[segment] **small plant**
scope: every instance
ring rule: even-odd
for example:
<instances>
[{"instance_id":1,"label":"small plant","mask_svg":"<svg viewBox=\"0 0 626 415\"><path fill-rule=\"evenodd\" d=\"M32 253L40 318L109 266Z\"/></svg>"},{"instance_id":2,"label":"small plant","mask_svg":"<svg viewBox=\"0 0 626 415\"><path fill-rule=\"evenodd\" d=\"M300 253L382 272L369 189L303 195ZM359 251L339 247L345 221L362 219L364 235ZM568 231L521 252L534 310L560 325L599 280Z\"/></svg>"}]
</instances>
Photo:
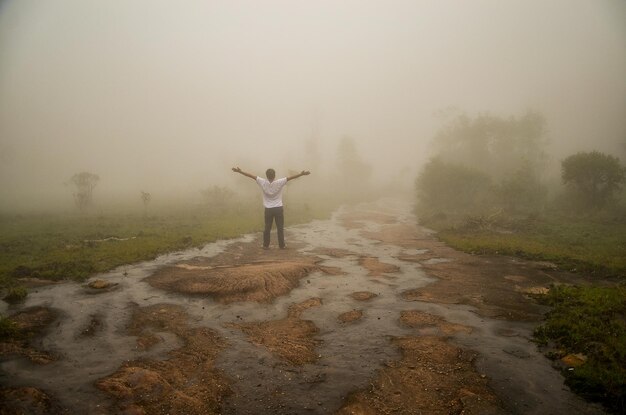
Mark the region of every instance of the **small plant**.
<instances>
[{"instance_id":1,"label":"small plant","mask_svg":"<svg viewBox=\"0 0 626 415\"><path fill-rule=\"evenodd\" d=\"M16 337L19 331L16 323L7 317L0 315L0 341L10 339Z\"/></svg>"},{"instance_id":2,"label":"small plant","mask_svg":"<svg viewBox=\"0 0 626 415\"><path fill-rule=\"evenodd\" d=\"M21 302L27 297L28 293L27 289L21 286L14 286L9 288L6 296L4 297L4 301L12 304Z\"/></svg>"}]
</instances>

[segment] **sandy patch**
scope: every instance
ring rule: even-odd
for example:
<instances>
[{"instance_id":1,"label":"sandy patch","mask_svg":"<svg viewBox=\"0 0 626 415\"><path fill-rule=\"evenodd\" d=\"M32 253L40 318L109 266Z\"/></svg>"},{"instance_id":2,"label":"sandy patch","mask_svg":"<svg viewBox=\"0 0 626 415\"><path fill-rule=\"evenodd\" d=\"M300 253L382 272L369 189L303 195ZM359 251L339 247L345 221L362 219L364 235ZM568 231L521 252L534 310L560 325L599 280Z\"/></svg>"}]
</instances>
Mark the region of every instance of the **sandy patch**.
<instances>
[{"instance_id":1,"label":"sandy patch","mask_svg":"<svg viewBox=\"0 0 626 415\"><path fill-rule=\"evenodd\" d=\"M353 310L343 313L338 316L338 320L342 323L352 323L358 321L363 317L363 313L362 310Z\"/></svg>"},{"instance_id":2,"label":"sandy patch","mask_svg":"<svg viewBox=\"0 0 626 415\"><path fill-rule=\"evenodd\" d=\"M209 296L222 303L229 303L241 301L269 302L276 297L286 294L299 285L299 280L317 269L314 259L302 259L300 260L287 260L279 262L266 261L257 263L202 269L188 269L177 267L165 267L147 279L153 287L184 294Z\"/></svg>"},{"instance_id":3,"label":"sandy patch","mask_svg":"<svg viewBox=\"0 0 626 415\"><path fill-rule=\"evenodd\" d=\"M47 364L57 359L55 356L48 352L37 349L32 344L34 339L41 336L50 325L57 317L57 313L50 309L45 307L31 307L15 314L8 318L16 324L19 333L15 338L7 339L0 342L0 357L19 356L25 357L32 362L38 364Z\"/></svg>"},{"instance_id":4,"label":"sandy patch","mask_svg":"<svg viewBox=\"0 0 626 415\"><path fill-rule=\"evenodd\" d=\"M401 323L412 328L436 328L441 331L445 335L450 335L459 332L471 333L472 329L469 327L448 322L442 317L415 310L402 311L400 318Z\"/></svg>"},{"instance_id":5,"label":"sandy patch","mask_svg":"<svg viewBox=\"0 0 626 415\"><path fill-rule=\"evenodd\" d=\"M369 388L355 392L348 396L344 405L336 414L342 415L358 414L362 415L387 414L470 414L501 413L496 396L487 386L487 379L476 372L473 365L476 353L455 347L436 337L407 337L394 339L393 343L403 352L401 360L388 363L379 373L376 379L371 382Z\"/></svg>"},{"instance_id":6,"label":"sandy patch","mask_svg":"<svg viewBox=\"0 0 626 415\"><path fill-rule=\"evenodd\" d=\"M301 313L308 308L320 306L322 304L320 298L312 298L303 302L292 305L289 309L287 317L283 319L256 323L228 324L227 327L234 327L242 330L253 344L264 347L281 359L293 365L301 365L314 362L317 358L315 349L319 342L313 337L318 333L318 329L312 321L300 319Z\"/></svg>"},{"instance_id":7,"label":"sandy patch","mask_svg":"<svg viewBox=\"0 0 626 415\"><path fill-rule=\"evenodd\" d=\"M154 287L168 291L189 295L210 297L219 302L226 304L239 301L270 302L275 298L287 294L300 284L300 280L313 272L318 271L331 275L339 275L344 272L336 268L317 265L322 260L317 257L304 255L291 249L283 250L274 249L266 250L259 249L256 242L236 244L223 253L211 258L199 258L162 268L146 279Z\"/></svg>"},{"instance_id":8,"label":"sandy patch","mask_svg":"<svg viewBox=\"0 0 626 415\"><path fill-rule=\"evenodd\" d=\"M369 300L378 296L377 294L371 292L365 291L358 291L360 292L355 292L349 295L353 298L358 301L365 301Z\"/></svg>"},{"instance_id":9,"label":"sandy patch","mask_svg":"<svg viewBox=\"0 0 626 415\"><path fill-rule=\"evenodd\" d=\"M20 387L18 388L0 388L0 414L5 415L16 415L20 414L39 415L50 415L63 413L62 411L46 393L36 388L30 387Z\"/></svg>"},{"instance_id":10,"label":"sandy patch","mask_svg":"<svg viewBox=\"0 0 626 415\"><path fill-rule=\"evenodd\" d=\"M109 289L118 285L117 283L113 283L108 281L97 279L88 283L88 287L92 289L99 290Z\"/></svg>"},{"instance_id":11,"label":"sandy patch","mask_svg":"<svg viewBox=\"0 0 626 415\"><path fill-rule=\"evenodd\" d=\"M111 411L138 414L182 413L193 415L220 413L220 404L223 397L230 393L228 382L224 375L213 366L218 353L225 345L222 339L212 330L205 328L193 328L188 326L186 314L180 306L160 304L137 309L129 327L129 334L138 335L138 345L152 337L155 332L168 331L178 336L184 343L183 347L170 352L167 360L161 361L149 360L129 362L124 365L115 373L97 382L95 386L115 400L116 407Z\"/></svg>"},{"instance_id":12,"label":"sandy patch","mask_svg":"<svg viewBox=\"0 0 626 415\"><path fill-rule=\"evenodd\" d=\"M359 265L365 268L369 271L368 276L379 276L383 275L387 273L396 273L400 271L399 267L395 265L382 262L376 257L361 257L359 260Z\"/></svg>"}]
</instances>

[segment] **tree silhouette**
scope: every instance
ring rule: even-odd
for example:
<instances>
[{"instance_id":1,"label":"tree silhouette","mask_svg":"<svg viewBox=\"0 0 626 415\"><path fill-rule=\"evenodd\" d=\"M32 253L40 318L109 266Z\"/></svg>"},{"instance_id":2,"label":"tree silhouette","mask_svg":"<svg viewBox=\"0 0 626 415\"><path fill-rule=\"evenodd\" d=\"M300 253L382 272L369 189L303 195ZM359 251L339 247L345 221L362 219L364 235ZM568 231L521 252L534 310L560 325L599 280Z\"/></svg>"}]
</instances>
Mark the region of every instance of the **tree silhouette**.
<instances>
[{"instance_id":1,"label":"tree silhouette","mask_svg":"<svg viewBox=\"0 0 626 415\"><path fill-rule=\"evenodd\" d=\"M144 216L147 216L147 209L152 197L150 193L148 192L141 191L141 197L144 207Z\"/></svg>"},{"instance_id":2,"label":"tree silhouette","mask_svg":"<svg viewBox=\"0 0 626 415\"><path fill-rule=\"evenodd\" d=\"M597 151L591 152L581 152L570 156L562 161L562 179L564 183L573 186L589 207L601 207L611 200L616 192L626 180L625 172L618 158L610 155L607 155Z\"/></svg>"},{"instance_id":3,"label":"tree silhouette","mask_svg":"<svg viewBox=\"0 0 626 415\"><path fill-rule=\"evenodd\" d=\"M72 176L69 181L76 189L75 193L73 194L75 203L80 210L84 210L93 204L93 190L99 181L100 179L98 175L87 172L80 172L82 173L77 173Z\"/></svg>"}]
</instances>

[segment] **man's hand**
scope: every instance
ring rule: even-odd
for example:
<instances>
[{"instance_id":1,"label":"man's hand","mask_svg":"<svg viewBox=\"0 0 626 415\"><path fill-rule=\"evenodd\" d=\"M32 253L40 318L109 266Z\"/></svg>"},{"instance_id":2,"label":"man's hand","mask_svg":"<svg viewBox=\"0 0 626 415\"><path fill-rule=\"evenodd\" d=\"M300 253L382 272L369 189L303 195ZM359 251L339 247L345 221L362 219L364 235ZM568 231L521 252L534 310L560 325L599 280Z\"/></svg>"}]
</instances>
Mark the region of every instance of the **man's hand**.
<instances>
[{"instance_id":1,"label":"man's hand","mask_svg":"<svg viewBox=\"0 0 626 415\"><path fill-rule=\"evenodd\" d=\"M309 171L304 170L299 173L295 175L291 176L287 178L287 181L293 180L302 176L309 175L310 173L310 171Z\"/></svg>"},{"instance_id":2,"label":"man's hand","mask_svg":"<svg viewBox=\"0 0 626 415\"><path fill-rule=\"evenodd\" d=\"M232 170L234 172L239 173L254 180L256 180L256 176L253 175L244 171L238 167L233 167Z\"/></svg>"}]
</instances>

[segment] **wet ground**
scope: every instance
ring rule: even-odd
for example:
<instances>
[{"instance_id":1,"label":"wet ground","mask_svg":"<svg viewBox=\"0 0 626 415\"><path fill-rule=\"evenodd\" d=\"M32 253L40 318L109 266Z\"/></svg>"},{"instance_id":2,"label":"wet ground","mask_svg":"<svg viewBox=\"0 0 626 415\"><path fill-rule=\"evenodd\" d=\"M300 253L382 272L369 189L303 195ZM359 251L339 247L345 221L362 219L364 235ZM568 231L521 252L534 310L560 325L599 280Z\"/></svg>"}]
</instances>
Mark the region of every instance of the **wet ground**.
<instances>
[{"instance_id":1,"label":"wet ground","mask_svg":"<svg viewBox=\"0 0 626 415\"><path fill-rule=\"evenodd\" d=\"M577 398L563 384L563 379L531 341L532 333L545 310L530 299L528 294L542 291L552 282L584 282L583 278L557 272L547 264L502 257L471 256L443 246L430 231L418 226L407 202L387 200L341 209L330 219L287 229L288 250L260 250L259 234L210 244L201 249L178 252L95 276L86 284L64 283L35 288L24 305L3 309L30 334L22 339L0 345L0 413L181 414L479 414L596 414L602 410Z\"/></svg>"}]
</instances>

